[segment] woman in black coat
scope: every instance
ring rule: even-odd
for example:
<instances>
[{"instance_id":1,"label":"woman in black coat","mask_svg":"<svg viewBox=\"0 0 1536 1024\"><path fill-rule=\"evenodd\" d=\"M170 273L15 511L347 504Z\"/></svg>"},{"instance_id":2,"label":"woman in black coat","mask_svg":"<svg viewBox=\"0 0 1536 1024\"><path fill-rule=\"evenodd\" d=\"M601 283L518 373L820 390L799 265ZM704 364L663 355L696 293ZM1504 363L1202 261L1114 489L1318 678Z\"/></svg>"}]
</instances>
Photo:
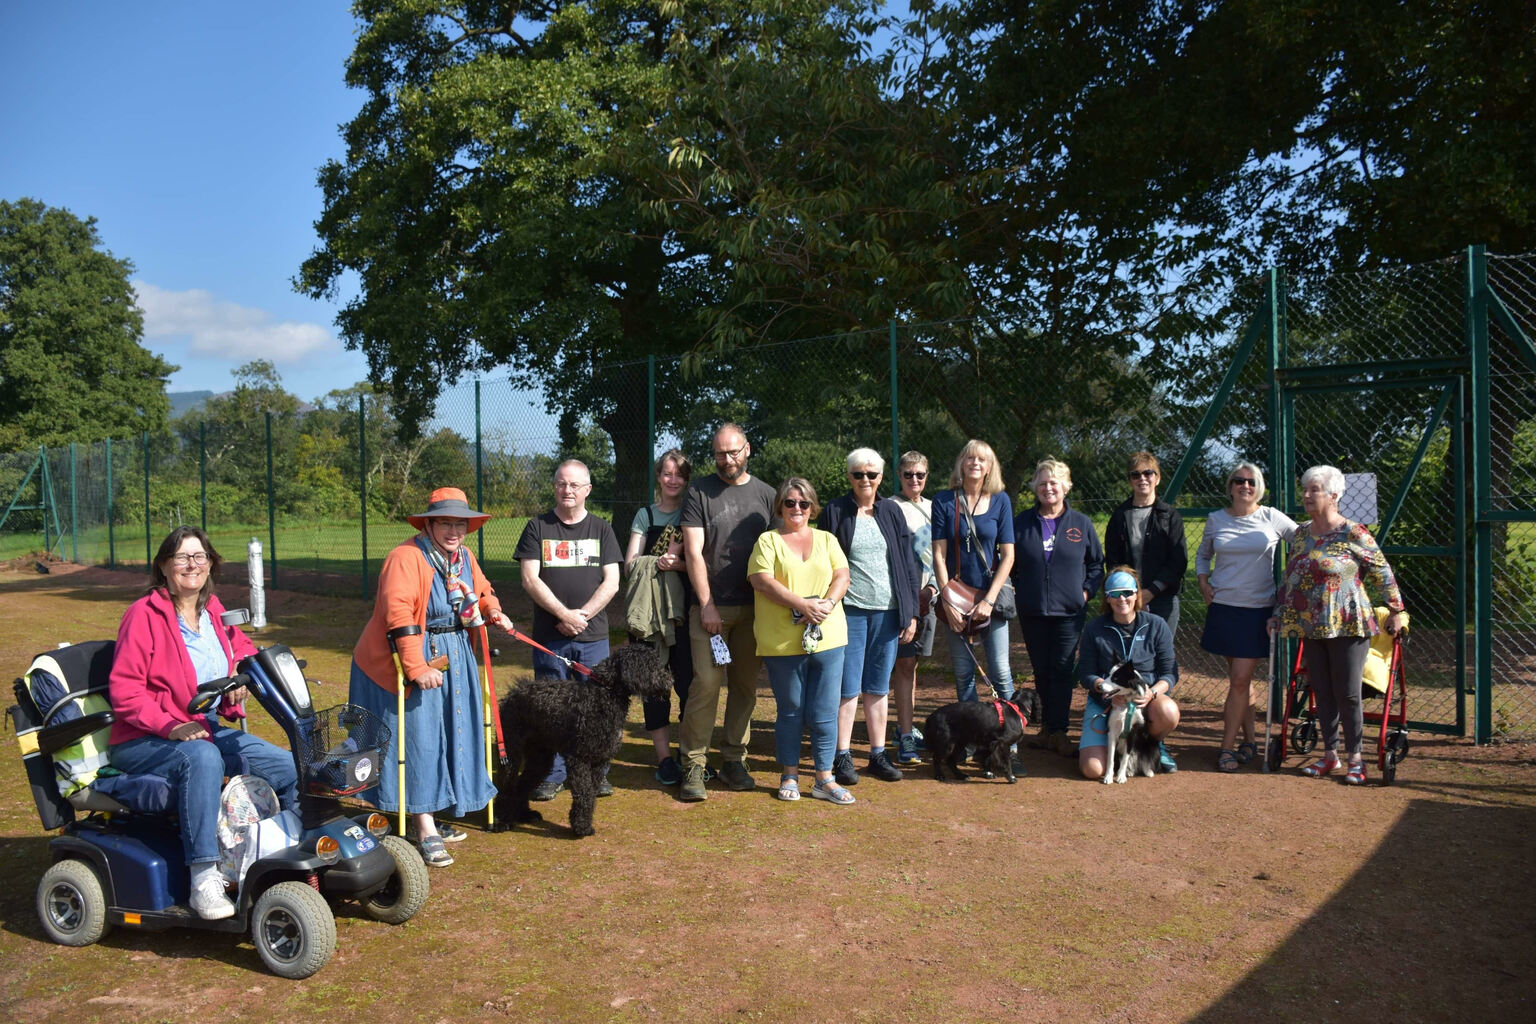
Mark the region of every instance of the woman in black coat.
<instances>
[{"instance_id":1,"label":"woman in black coat","mask_svg":"<svg viewBox=\"0 0 1536 1024\"><path fill-rule=\"evenodd\" d=\"M1182 518L1179 512L1166 502L1156 498L1161 473L1158 461L1149 451L1138 451L1129 457L1128 470L1132 496L1114 509L1107 527L1104 544L1106 564L1129 565L1136 569L1142 583L1139 605L1167 622L1171 634L1176 631L1179 615L1179 595L1188 567L1187 547Z\"/></svg>"}]
</instances>

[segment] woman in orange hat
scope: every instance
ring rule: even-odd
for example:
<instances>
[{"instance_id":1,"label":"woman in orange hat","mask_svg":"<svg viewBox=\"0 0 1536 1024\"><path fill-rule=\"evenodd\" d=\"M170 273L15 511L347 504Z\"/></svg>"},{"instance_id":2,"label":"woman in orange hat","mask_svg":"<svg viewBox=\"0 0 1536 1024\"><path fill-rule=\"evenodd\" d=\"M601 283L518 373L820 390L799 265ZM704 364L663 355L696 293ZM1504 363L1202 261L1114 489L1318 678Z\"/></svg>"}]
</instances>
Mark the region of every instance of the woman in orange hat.
<instances>
[{"instance_id":1,"label":"woman in orange hat","mask_svg":"<svg viewBox=\"0 0 1536 1024\"><path fill-rule=\"evenodd\" d=\"M387 633L401 626L418 625L422 632L400 638L396 647L408 689L405 701L406 786L405 811L413 817L409 829L427 865L441 867L454 863L444 844L463 840L465 832L435 819L436 812L459 818L486 807L497 792L486 772L484 721L476 662L467 629L487 620L510 632L512 625L464 541L491 517L469 507L462 489L441 487L431 493L427 511L407 518L420 532L388 553L378 579L375 608L354 650L349 699L385 720L393 734L398 728L396 671ZM397 811L401 803L396 772L381 772L379 786L360 795L385 811ZM433 664L447 658L447 668L433 668Z\"/></svg>"}]
</instances>

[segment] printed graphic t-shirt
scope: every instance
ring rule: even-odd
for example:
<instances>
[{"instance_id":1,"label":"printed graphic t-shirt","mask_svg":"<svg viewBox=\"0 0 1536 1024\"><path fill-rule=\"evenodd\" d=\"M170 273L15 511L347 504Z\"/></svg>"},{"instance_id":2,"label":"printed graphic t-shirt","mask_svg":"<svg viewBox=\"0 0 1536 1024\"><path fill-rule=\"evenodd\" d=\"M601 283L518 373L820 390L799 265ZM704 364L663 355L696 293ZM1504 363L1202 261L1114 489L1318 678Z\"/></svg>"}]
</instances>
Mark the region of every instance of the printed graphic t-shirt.
<instances>
[{"instance_id":1,"label":"printed graphic t-shirt","mask_svg":"<svg viewBox=\"0 0 1536 1024\"><path fill-rule=\"evenodd\" d=\"M527 523L516 548L515 557L519 562L531 559L539 560L539 577L565 606L575 608L584 603L602 584L604 566L621 562L621 551L615 534L609 522L589 513L575 525L564 524L552 511L532 519ZM556 617L535 604L533 619L533 637L537 642L548 645L568 639L558 631ZM589 620L587 628L572 639L586 643L608 636L608 621L605 609Z\"/></svg>"}]
</instances>

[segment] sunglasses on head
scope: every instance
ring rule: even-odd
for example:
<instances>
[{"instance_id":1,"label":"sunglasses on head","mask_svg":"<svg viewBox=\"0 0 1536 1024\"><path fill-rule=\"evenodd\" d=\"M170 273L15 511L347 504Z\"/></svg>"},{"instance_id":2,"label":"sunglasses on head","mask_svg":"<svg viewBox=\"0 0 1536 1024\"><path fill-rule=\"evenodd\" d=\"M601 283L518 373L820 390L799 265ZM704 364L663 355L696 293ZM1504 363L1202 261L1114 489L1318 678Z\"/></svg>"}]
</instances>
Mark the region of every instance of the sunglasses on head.
<instances>
[{"instance_id":1,"label":"sunglasses on head","mask_svg":"<svg viewBox=\"0 0 1536 1024\"><path fill-rule=\"evenodd\" d=\"M1129 599L1137 597L1137 592L1133 590L1117 590L1106 593L1110 599Z\"/></svg>"},{"instance_id":2,"label":"sunglasses on head","mask_svg":"<svg viewBox=\"0 0 1536 1024\"><path fill-rule=\"evenodd\" d=\"M925 471L902 471L901 476L905 479L917 480L918 479L925 479L929 474Z\"/></svg>"},{"instance_id":3,"label":"sunglasses on head","mask_svg":"<svg viewBox=\"0 0 1536 1024\"><path fill-rule=\"evenodd\" d=\"M1235 485L1256 487L1256 480L1244 477L1237 478L1233 478L1230 482L1231 485Z\"/></svg>"},{"instance_id":4,"label":"sunglasses on head","mask_svg":"<svg viewBox=\"0 0 1536 1024\"><path fill-rule=\"evenodd\" d=\"M1153 469L1142 469L1140 470L1132 470L1129 474L1129 479L1146 478L1151 478L1157 476L1157 470Z\"/></svg>"},{"instance_id":5,"label":"sunglasses on head","mask_svg":"<svg viewBox=\"0 0 1536 1024\"><path fill-rule=\"evenodd\" d=\"M803 510L808 510L812 504L809 500L801 499L794 499L786 498L783 502L783 506L787 509L791 508Z\"/></svg>"},{"instance_id":6,"label":"sunglasses on head","mask_svg":"<svg viewBox=\"0 0 1536 1024\"><path fill-rule=\"evenodd\" d=\"M850 471L849 476L853 479L874 480L879 479L882 474L876 471Z\"/></svg>"}]
</instances>

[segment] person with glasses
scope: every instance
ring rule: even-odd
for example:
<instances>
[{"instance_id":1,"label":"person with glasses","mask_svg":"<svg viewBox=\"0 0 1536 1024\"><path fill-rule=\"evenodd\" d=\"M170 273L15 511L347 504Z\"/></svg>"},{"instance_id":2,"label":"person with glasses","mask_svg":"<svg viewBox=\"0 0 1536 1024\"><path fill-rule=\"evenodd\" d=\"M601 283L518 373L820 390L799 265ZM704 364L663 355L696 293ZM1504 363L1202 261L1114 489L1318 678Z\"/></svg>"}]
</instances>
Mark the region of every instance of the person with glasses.
<instances>
[{"instance_id":1,"label":"person with glasses","mask_svg":"<svg viewBox=\"0 0 1536 1024\"><path fill-rule=\"evenodd\" d=\"M621 550L610 522L588 513L585 505L592 488L589 468L579 460L569 459L559 464L554 475L555 509L528 521L515 548L523 589L534 603L532 638L553 653L532 649L532 664L536 675L571 679L572 672L566 659L591 667L607 659L610 653L607 606L618 591ZM567 773L564 758L557 754L549 775L530 792L530 801L551 801L565 784ZM598 796L612 795L612 788L606 776L596 782Z\"/></svg>"},{"instance_id":2,"label":"person with glasses","mask_svg":"<svg viewBox=\"0 0 1536 1024\"><path fill-rule=\"evenodd\" d=\"M1181 712L1169 694L1176 684L1178 674L1172 631L1164 619L1143 608L1144 587L1137 571L1129 565L1117 565L1105 579L1103 613L1087 624L1082 634L1078 676L1088 692L1079 747L1079 767L1085 778L1101 779L1106 766L1109 740L1107 726L1110 707L1133 699L1142 709L1149 735L1158 740L1162 758L1167 756L1162 747L1164 738L1178 725ZM1151 682L1151 694L1137 698L1119 696L1110 701L1099 695L1097 685L1122 661L1130 661L1138 673Z\"/></svg>"},{"instance_id":3,"label":"person with glasses","mask_svg":"<svg viewBox=\"0 0 1536 1024\"><path fill-rule=\"evenodd\" d=\"M206 534L196 527L182 525L166 536L150 566L150 589L127 609L120 623L109 680L109 697L114 717L110 732L109 763L121 773L156 775L169 781L178 817L184 858L191 875L190 907L201 919L227 919L236 913L218 868L217 820L227 758L269 782L285 810L297 807L297 774L292 753L250 733L219 724L218 716L231 721L245 718L243 686L226 694L215 712L196 717L186 710L200 683L235 675L238 661L257 652L245 633L220 621L225 610L213 590L222 561Z\"/></svg>"},{"instance_id":4,"label":"person with glasses","mask_svg":"<svg viewBox=\"0 0 1536 1024\"><path fill-rule=\"evenodd\" d=\"M898 468L900 492L893 499L904 516L912 538L912 548L920 569L919 614L916 636L899 645L891 680L891 689L897 709L898 743L897 761L899 765L914 766L922 763L918 748L919 737L915 727L915 695L918 656L930 657L937 626L936 594L932 552L932 501L922 496L930 473L926 455L914 450L902 454Z\"/></svg>"},{"instance_id":5,"label":"person with glasses","mask_svg":"<svg viewBox=\"0 0 1536 1024\"><path fill-rule=\"evenodd\" d=\"M892 783L903 777L886 750L889 684L899 645L910 642L917 633L919 569L907 520L894 501L880 498L878 491L883 475L884 459L871 448L857 448L844 461L851 491L830 502L822 511L817 525L834 535L847 557L851 579L844 602L849 642L844 658L834 771L838 784L849 787L860 780L852 759L851 739L858 702L861 694L870 749L867 770L875 778Z\"/></svg>"},{"instance_id":6,"label":"person with glasses","mask_svg":"<svg viewBox=\"0 0 1536 1024\"><path fill-rule=\"evenodd\" d=\"M1104 548L1106 563L1132 565L1145 585L1141 597L1141 606L1165 619L1171 632L1176 633L1180 610L1179 595L1188 567L1187 545L1182 517L1178 511L1157 496L1161 469L1155 456L1148 451L1138 451L1129 457L1127 470L1132 496L1112 511L1105 533Z\"/></svg>"},{"instance_id":7,"label":"person with glasses","mask_svg":"<svg viewBox=\"0 0 1536 1024\"><path fill-rule=\"evenodd\" d=\"M510 633L513 627L466 541L492 517L470 507L462 489L444 486L431 492L425 512L406 517L418 533L389 551L379 572L373 612L354 648L348 699L381 718L394 736L405 730L407 832L429 867L447 867L455 862L445 845L465 840L467 833L435 816L461 818L487 807L497 791L486 770L482 694L475 654L467 629L483 619ZM402 803L396 771L380 772L379 785L358 795L385 812L396 812ZM399 722L396 666L388 637L389 631L414 624L422 632L398 639L399 665L406 681L405 723Z\"/></svg>"},{"instance_id":8,"label":"person with glasses","mask_svg":"<svg viewBox=\"0 0 1536 1024\"><path fill-rule=\"evenodd\" d=\"M838 805L852 805L856 800L834 776L834 752L838 730L838 712L849 631L843 600L850 582L849 564L835 536L811 525L819 511L816 492L805 478L791 476L777 490L773 511L781 525L758 536L746 570L754 595L753 627L756 652L765 662L776 703L775 748L781 774L776 796L783 801L800 800L798 774L803 733L809 728L816 781L810 796Z\"/></svg>"},{"instance_id":9,"label":"person with glasses","mask_svg":"<svg viewBox=\"0 0 1536 1024\"><path fill-rule=\"evenodd\" d=\"M1301 527L1279 510L1259 503L1265 493L1264 475L1254 463L1245 461L1234 466L1225 479L1231 504L1208 515L1196 555L1196 576L1207 611L1200 647L1227 660L1229 689L1223 707L1223 735L1217 761L1218 771L1233 772L1258 756L1252 679L1259 662L1269 656L1268 621L1273 610L1275 594L1274 569L1277 546L1294 538Z\"/></svg>"},{"instance_id":10,"label":"person with glasses","mask_svg":"<svg viewBox=\"0 0 1536 1024\"><path fill-rule=\"evenodd\" d=\"M759 536L774 525L776 489L746 472L752 449L740 425L726 422L712 437L715 473L690 483L679 522L682 528L688 576L698 602L688 613L694 676L682 718L678 745L684 773L678 797L686 802L705 800L706 757L716 719L722 682L728 687L721 751L724 761L718 777L731 790L748 791L756 787L745 762L760 663L753 628L755 592L748 580L748 563ZM717 659L715 638L723 642L727 657Z\"/></svg>"},{"instance_id":11,"label":"person with glasses","mask_svg":"<svg viewBox=\"0 0 1536 1024\"><path fill-rule=\"evenodd\" d=\"M1323 777L1343 769L1345 784L1359 785L1367 781L1363 753L1362 675L1372 636L1383 630L1394 635L1407 623L1404 603L1390 564L1366 526L1346 519L1338 507L1345 488L1345 475L1332 465L1311 466L1301 477L1303 504L1310 519L1291 555L1277 599L1278 614L1271 627L1304 640L1304 657L1321 724L1324 755L1301 771L1309 777ZM1380 626L1365 587L1367 581L1379 594L1390 613ZM1336 743L1342 719L1347 765L1337 757Z\"/></svg>"}]
</instances>

